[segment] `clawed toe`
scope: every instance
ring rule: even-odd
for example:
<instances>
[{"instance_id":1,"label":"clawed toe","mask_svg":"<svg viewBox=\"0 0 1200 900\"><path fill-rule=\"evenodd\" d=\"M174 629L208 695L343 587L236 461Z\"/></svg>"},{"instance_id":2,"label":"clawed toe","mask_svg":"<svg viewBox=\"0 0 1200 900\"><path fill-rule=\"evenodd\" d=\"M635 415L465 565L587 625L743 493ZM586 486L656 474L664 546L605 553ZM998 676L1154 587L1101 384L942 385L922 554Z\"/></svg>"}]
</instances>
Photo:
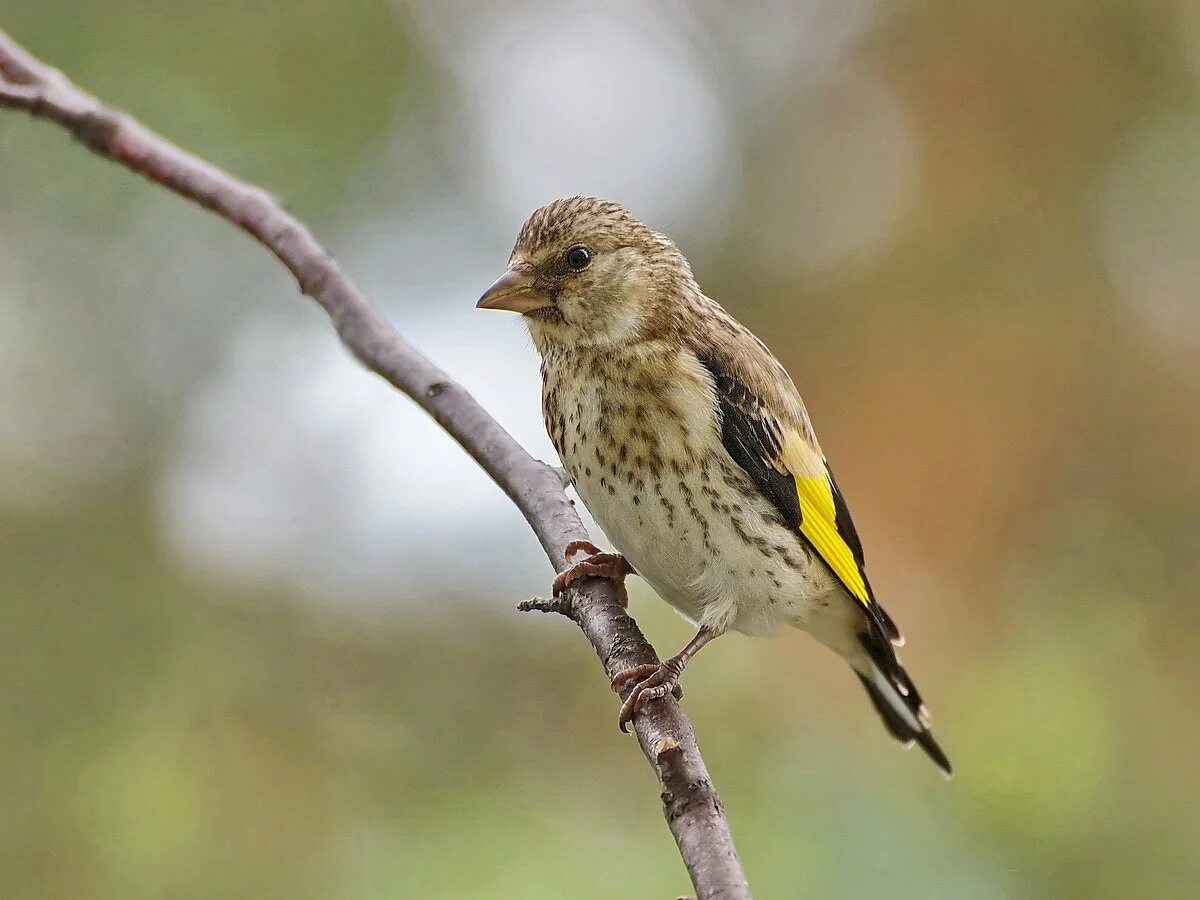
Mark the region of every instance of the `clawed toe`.
<instances>
[{"instance_id":1,"label":"clawed toe","mask_svg":"<svg viewBox=\"0 0 1200 900\"><path fill-rule=\"evenodd\" d=\"M592 542L580 540L570 542L565 549L564 555L568 562L576 553L587 552L589 556L557 575L552 585L556 597L580 579L592 577L604 578L612 581L616 588L618 600L624 608L628 606L628 594L624 584L625 577L633 573L633 569L620 554L601 552Z\"/></svg>"},{"instance_id":2,"label":"clawed toe","mask_svg":"<svg viewBox=\"0 0 1200 900\"><path fill-rule=\"evenodd\" d=\"M656 673L659 668L659 664L646 664L633 667L618 673L612 680L611 684L613 692L620 695L631 682L636 683L643 681Z\"/></svg>"},{"instance_id":3,"label":"clawed toe","mask_svg":"<svg viewBox=\"0 0 1200 900\"><path fill-rule=\"evenodd\" d=\"M628 731L627 726L637 711L652 700L661 699L670 694L679 699L683 697L682 689L678 682L680 671L670 661L657 665L642 665L618 674L613 680L613 689L619 693L631 680L637 680L636 684L622 705L618 718L618 726L623 733Z\"/></svg>"},{"instance_id":4,"label":"clawed toe","mask_svg":"<svg viewBox=\"0 0 1200 900\"><path fill-rule=\"evenodd\" d=\"M569 563L572 556L582 552L591 556L600 555L602 552L599 547L587 540L574 540L569 542L564 551L564 557Z\"/></svg>"},{"instance_id":5,"label":"clawed toe","mask_svg":"<svg viewBox=\"0 0 1200 900\"><path fill-rule=\"evenodd\" d=\"M679 653L656 666L646 665L635 667L620 673L613 680L613 687L619 694L632 679L638 681L623 703L618 718L618 724L622 732L627 732L627 726L637 711L647 703L671 694L680 700L683 695L678 681L690 659L719 633L707 627L700 627L690 642Z\"/></svg>"}]
</instances>

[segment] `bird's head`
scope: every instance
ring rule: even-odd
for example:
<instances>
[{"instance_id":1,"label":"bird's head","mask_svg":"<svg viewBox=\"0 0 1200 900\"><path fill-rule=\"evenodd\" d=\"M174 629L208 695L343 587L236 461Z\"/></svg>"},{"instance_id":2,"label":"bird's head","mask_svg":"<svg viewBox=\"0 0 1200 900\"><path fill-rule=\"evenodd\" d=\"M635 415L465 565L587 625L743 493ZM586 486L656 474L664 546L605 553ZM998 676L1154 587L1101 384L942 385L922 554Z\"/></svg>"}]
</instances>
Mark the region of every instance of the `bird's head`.
<instances>
[{"instance_id":1,"label":"bird's head","mask_svg":"<svg viewBox=\"0 0 1200 900\"><path fill-rule=\"evenodd\" d=\"M555 201L534 211L522 226L504 274L480 297L477 308L507 310L523 314L536 345L543 354L550 348L606 348L634 342L653 332L656 320L667 312L666 308L694 283L686 260L670 240L638 221L620 203L589 197L574 197Z\"/></svg>"}]
</instances>

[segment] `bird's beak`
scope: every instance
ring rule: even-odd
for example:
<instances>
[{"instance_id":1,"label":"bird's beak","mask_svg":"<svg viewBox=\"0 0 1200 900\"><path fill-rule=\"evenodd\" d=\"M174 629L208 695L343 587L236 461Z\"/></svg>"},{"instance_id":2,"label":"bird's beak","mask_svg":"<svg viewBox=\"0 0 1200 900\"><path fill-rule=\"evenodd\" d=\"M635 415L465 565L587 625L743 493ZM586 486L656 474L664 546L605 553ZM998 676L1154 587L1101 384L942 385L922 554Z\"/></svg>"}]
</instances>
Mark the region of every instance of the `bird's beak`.
<instances>
[{"instance_id":1,"label":"bird's beak","mask_svg":"<svg viewBox=\"0 0 1200 900\"><path fill-rule=\"evenodd\" d=\"M525 314L550 305L551 298L535 287L535 281L533 273L523 268L511 267L487 289L475 306L480 309L492 309L505 310Z\"/></svg>"}]
</instances>

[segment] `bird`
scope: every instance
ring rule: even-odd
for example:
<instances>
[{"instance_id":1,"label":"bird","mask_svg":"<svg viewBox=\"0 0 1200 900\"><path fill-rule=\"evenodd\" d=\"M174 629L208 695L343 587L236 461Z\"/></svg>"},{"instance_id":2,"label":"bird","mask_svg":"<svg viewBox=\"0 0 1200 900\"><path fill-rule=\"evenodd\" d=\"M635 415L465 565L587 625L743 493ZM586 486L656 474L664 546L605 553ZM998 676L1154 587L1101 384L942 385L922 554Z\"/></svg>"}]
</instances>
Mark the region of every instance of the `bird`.
<instances>
[{"instance_id":1,"label":"bird","mask_svg":"<svg viewBox=\"0 0 1200 900\"><path fill-rule=\"evenodd\" d=\"M657 665L635 667L616 676L613 686L619 693L633 684L617 718L622 731L647 704L679 692L682 670L704 646L731 630L762 637L788 626L801 629L843 658L860 680L888 731L907 746L918 744L948 778L953 767L931 733L925 705L895 650L904 643L900 631L876 598L866 574L862 543L796 387L783 366L761 340L700 289L686 258L673 241L640 221L618 202L583 195L560 199L536 209L521 226L505 271L478 299L477 308L520 313L541 361L543 421L575 491L617 550L607 554L586 540L567 547L567 564L580 553L588 554L554 579L556 595L584 577L605 577L617 583L622 604L628 602L623 579L635 573L697 628L682 651Z\"/></svg>"}]
</instances>

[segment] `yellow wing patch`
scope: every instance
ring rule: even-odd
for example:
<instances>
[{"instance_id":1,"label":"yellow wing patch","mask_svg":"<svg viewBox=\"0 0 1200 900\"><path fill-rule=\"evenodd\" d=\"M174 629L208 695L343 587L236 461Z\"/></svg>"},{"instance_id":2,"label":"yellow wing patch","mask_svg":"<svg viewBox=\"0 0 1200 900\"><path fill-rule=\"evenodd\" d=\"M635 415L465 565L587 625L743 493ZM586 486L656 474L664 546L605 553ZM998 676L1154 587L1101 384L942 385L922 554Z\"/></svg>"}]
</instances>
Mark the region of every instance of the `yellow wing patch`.
<instances>
[{"instance_id":1,"label":"yellow wing patch","mask_svg":"<svg viewBox=\"0 0 1200 900\"><path fill-rule=\"evenodd\" d=\"M795 480L802 513L800 530L851 594L865 606L871 607L870 596L853 551L838 531L832 485L823 457L797 433L789 432L785 437L782 461Z\"/></svg>"},{"instance_id":2,"label":"yellow wing patch","mask_svg":"<svg viewBox=\"0 0 1200 900\"><path fill-rule=\"evenodd\" d=\"M835 511L831 485L828 476L817 478L795 478L802 511L801 531L820 554L850 593L865 605L870 606L869 596L857 562L851 549L838 532L835 523Z\"/></svg>"}]
</instances>

